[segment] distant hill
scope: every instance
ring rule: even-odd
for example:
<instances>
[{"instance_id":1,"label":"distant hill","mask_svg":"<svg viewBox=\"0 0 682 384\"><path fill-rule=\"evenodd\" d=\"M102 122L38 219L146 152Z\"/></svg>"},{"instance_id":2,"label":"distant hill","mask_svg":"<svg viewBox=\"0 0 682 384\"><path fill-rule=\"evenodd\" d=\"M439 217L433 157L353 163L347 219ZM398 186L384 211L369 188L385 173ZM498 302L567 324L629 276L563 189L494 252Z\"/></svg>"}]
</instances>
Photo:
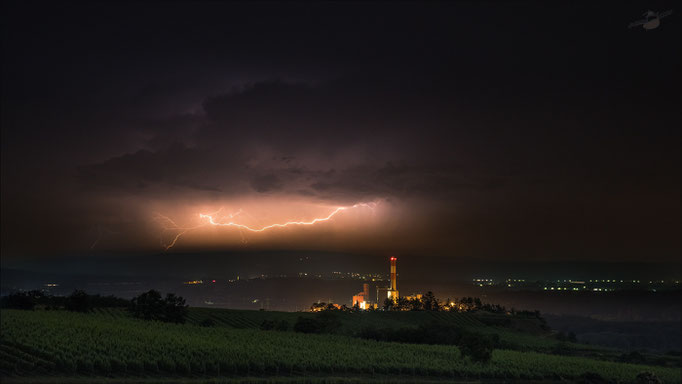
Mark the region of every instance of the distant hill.
<instances>
[{"instance_id":1,"label":"distant hill","mask_svg":"<svg viewBox=\"0 0 682 384\"><path fill-rule=\"evenodd\" d=\"M682 343L680 326L680 322L643 322L604 321L582 316L571 316L545 315L546 320L552 328L565 332L571 332L575 333L579 341L594 344L629 350L649 349L660 352L679 351Z\"/></svg>"}]
</instances>

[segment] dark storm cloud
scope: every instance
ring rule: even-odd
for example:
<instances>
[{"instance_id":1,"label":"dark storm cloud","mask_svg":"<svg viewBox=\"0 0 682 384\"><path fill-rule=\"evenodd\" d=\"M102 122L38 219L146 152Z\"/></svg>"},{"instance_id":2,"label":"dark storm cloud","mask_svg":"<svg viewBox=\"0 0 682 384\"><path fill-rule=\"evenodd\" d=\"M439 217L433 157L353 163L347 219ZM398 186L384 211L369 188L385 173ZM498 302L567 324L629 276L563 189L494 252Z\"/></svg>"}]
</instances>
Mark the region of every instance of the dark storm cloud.
<instances>
[{"instance_id":1,"label":"dark storm cloud","mask_svg":"<svg viewBox=\"0 0 682 384\"><path fill-rule=\"evenodd\" d=\"M257 176L251 179L251 187L258 192L263 193L270 192L278 190L282 188L282 182L278 176L274 174L266 174L268 175Z\"/></svg>"},{"instance_id":2,"label":"dark storm cloud","mask_svg":"<svg viewBox=\"0 0 682 384\"><path fill-rule=\"evenodd\" d=\"M136 185L152 185L206 189L238 194L249 192L247 186L259 193L296 193L301 190L327 200L353 200L392 196L443 196L461 189L486 187L495 176L472 175L454 162L459 161L456 127L465 124L451 117L448 107L423 104L426 94L394 96L392 88L384 89L380 85L343 79L315 86L272 81L252 85L225 95L209 97L204 103L204 113L147 122L144 132L155 132L149 142L174 144L161 145L159 150L143 150L82 168L81 174L84 187L115 188L137 194L142 193ZM431 120L429 128L422 127L427 116Z\"/></svg>"},{"instance_id":3,"label":"dark storm cloud","mask_svg":"<svg viewBox=\"0 0 682 384\"><path fill-rule=\"evenodd\" d=\"M427 243L443 255L453 252L496 257L508 253L549 259L554 256L615 258L651 251L663 259L679 255L679 49L679 20L674 16L658 30L640 34L626 28L631 16L641 14L650 4L629 4L621 7L559 4L526 6L425 3L375 4L167 3L29 6L14 2L3 12L2 121L2 247L22 254L24 244L38 244L47 251L89 248L94 228L107 228L133 247L145 231L140 207L163 201L213 201L243 196L300 198L337 204L385 198L404 203L419 220L419 235L404 229L416 249Z\"/></svg>"}]
</instances>

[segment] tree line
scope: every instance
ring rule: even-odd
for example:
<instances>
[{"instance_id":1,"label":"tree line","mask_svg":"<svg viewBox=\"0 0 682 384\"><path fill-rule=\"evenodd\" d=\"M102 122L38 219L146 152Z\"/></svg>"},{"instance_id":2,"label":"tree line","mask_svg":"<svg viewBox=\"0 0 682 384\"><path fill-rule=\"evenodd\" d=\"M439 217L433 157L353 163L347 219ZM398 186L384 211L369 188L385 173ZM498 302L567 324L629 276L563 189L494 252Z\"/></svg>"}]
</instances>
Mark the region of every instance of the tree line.
<instances>
[{"instance_id":1,"label":"tree line","mask_svg":"<svg viewBox=\"0 0 682 384\"><path fill-rule=\"evenodd\" d=\"M420 297L400 297L396 299L386 298L381 308L386 311L449 311L466 312L482 310L494 313L517 313L513 308L509 310L502 305L483 303L478 297L464 297L452 300L449 298L444 301L437 298L433 292L429 291ZM323 302L318 302L311 305L310 310L314 312L325 311L362 311L357 302L351 307ZM375 310L372 306L367 309L367 311Z\"/></svg>"},{"instance_id":2,"label":"tree line","mask_svg":"<svg viewBox=\"0 0 682 384\"><path fill-rule=\"evenodd\" d=\"M395 300L388 298L383 301L383 310L404 311L449 311L466 312L482 310L494 313L504 313L508 312L504 306L493 304L484 303L477 297L463 297L459 299L452 299L448 298L443 301L437 298L433 292L429 291L420 297L400 297Z\"/></svg>"},{"instance_id":3,"label":"tree line","mask_svg":"<svg viewBox=\"0 0 682 384\"><path fill-rule=\"evenodd\" d=\"M96 308L126 308L132 316L140 319L179 323L184 323L187 317L188 309L184 298L168 293L165 298L155 289L141 294L129 300L113 296L102 296L98 294L89 294L82 290L76 290L68 296L54 296L38 290L23 292L16 292L0 298L0 308L27 310L33 310L37 308L48 310L64 310L87 313L92 311Z\"/></svg>"},{"instance_id":4,"label":"tree line","mask_svg":"<svg viewBox=\"0 0 682 384\"><path fill-rule=\"evenodd\" d=\"M102 296L98 294L91 295L81 290L76 290L68 296L54 296L39 290L26 291L16 292L0 298L0 307L3 308L27 310L32 310L37 307L48 310L52 310L65 309L70 311L83 312L88 312L95 308L112 307L129 307L130 301L125 299L119 298L112 295L106 296Z\"/></svg>"}]
</instances>

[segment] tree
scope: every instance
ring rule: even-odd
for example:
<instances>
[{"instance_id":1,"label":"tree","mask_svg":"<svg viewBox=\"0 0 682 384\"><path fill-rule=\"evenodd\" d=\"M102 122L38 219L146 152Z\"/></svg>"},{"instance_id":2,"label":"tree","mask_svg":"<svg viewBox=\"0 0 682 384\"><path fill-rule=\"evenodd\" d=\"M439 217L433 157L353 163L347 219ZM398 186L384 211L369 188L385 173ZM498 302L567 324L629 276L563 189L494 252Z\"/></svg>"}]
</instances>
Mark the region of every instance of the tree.
<instances>
[{"instance_id":1,"label":"tree","mask_svg":"<svg viewBox=\"0 0 682 384\"><path fill-rule=\"evenodd\" d=\"M452 302L450 298L448 297L443 305L442 309L445 310L451 310L452 308L452 306L450 305Z\"/></svg>"},{"instance_id":2,"label":"tree","mask_svg":"<svg viewBox=\"0 0 682 384\"><path fill-rule=\"evenodd\" d=\"M1 302L3 308L17 309L26 310L33 310L36 304L34 298L26 292L16 292L18 293L13 293L5 297L3 297Z\"/></svg>"},{"instance_id":3,"label":"tree","mask_svg":"<svg viewBox=\"0 0 682 384\"><path fill-rule=\"evenodd\" d=\"M68 296L65 302L65 308L70 311L83 312L89 312L92 308L92 300L90 296L85 292L81 290L76 290L69 296Z\"/></svg>"},{"instance_id":4,"label":"tree","mask_svg":"<svg viewBox=\"0 0 682 384\"><path fill-rule=\"evenodd\" d=\"M482 303L480 299L478 297L474 299L474 306L476 309L480 309L482 307Z\"/></svg>"},{"instance_id":5,"label":"tree","mask_svg":"<svg viewBox=\"0 0 682 384\"><path fill-rule=\"evenodd\" d=\"M433 293L432 291L428 291L422 298L423 306L424 306L424 310L431 311L437 311L440 309L440 305L437 299Z\"/></svg>"},{"instance_id":6,"label":"tree","mask_svg":"<svg viewBox=\"0 0 682 384\"><path fill-rule=\"evenodd\" d=\"M166 297L164 305L165 309L165 319L164 321L176 323L184 323L187 315L188 311L185 299L172 293L168 293Z\"/></svg>"},{"instance_id":7,"label":"tree","mask_svg":"<svg viewBox=\"0 0 682 384\"><path fill-rule=\"evenodd\" d=\"M149 291L131 299L131 305L130 309L134 317L141 318L147 320L159 320L163 313L164 305L161 295L158 291L154 290Z\"/></svg>"},{"instance_id":8,"label":"tree","mask_svg":"<svg viewBox=\"0 0 682 384\"><path fill-rule=\"evenodd\" d=\"M175 295L171 293L167 294L166 298L162 300L160 292L151 290L136 297L131 300L130 310L134 317L150 320L179 323L184 323L188 312L187 306L184 298Z\"/></svg>"},{"instance_id":9,"label":"tree","mask_svg":"<svg viewBox=\"0 0 682 384\"><path fill-rule=\"evenodd\" d=\"M395 304L393 300L389 298L386 298L384 301L383 306L384 310L392 310L394 305Z\"/></svg>"},{"instance_id":10,"label":"tree","mask_svg":"<svg viewBox=\"0 0 682 384\"><path fill-rule=\"evenodd\" d=\"M407 298L403 297L399 297L396 301L393 310L405 311L410 309L410 302Z\"/></svg>"},{"instance_id":11,"label":"tree","mask_svg":"<svg viewBox=\"0 0 682 384\"><path fill-rule=\"evenodd\" d=\"M578 342L577 341L577 338L575 333L573 332L569 332L567 338L568 341L574 343Z\"/></svg>"},{"instance_id":12,"label":"tree","mask_svg":"<svg viewBox=\"0 0 682 384\"><path fill-rule=\"evenodd\" d=\"M424 306L422 300L418 298L413 298L415 299L410 300L409 304L411 312L412 311L419 311L424 309Z\"/></svg>"}]
</instances>

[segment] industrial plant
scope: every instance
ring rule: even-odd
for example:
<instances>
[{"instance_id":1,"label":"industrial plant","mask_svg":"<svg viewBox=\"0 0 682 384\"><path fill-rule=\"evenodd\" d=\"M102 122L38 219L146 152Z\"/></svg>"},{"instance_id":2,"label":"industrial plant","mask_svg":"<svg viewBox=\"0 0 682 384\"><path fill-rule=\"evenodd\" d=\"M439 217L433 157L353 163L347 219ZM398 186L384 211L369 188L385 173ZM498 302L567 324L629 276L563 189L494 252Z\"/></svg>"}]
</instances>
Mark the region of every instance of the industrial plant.
<instances>
[{"instance_id":1,"label":"industrial plant","mask_svg":"<svg viewBox=\"0 0 682 384\"><path fill-rule=\"evenodd\" d=\"M376 301L370 300L369 284L365 283L363 285L363 290L352 297L352 305L360 308L361 309L375 309L382 304L384 300L388 298L395 302L399 297L399 292L397 288L397 257L390 257L390 285L387 287L377 287L376 297Z\"/></svg>"}]
</instances>

